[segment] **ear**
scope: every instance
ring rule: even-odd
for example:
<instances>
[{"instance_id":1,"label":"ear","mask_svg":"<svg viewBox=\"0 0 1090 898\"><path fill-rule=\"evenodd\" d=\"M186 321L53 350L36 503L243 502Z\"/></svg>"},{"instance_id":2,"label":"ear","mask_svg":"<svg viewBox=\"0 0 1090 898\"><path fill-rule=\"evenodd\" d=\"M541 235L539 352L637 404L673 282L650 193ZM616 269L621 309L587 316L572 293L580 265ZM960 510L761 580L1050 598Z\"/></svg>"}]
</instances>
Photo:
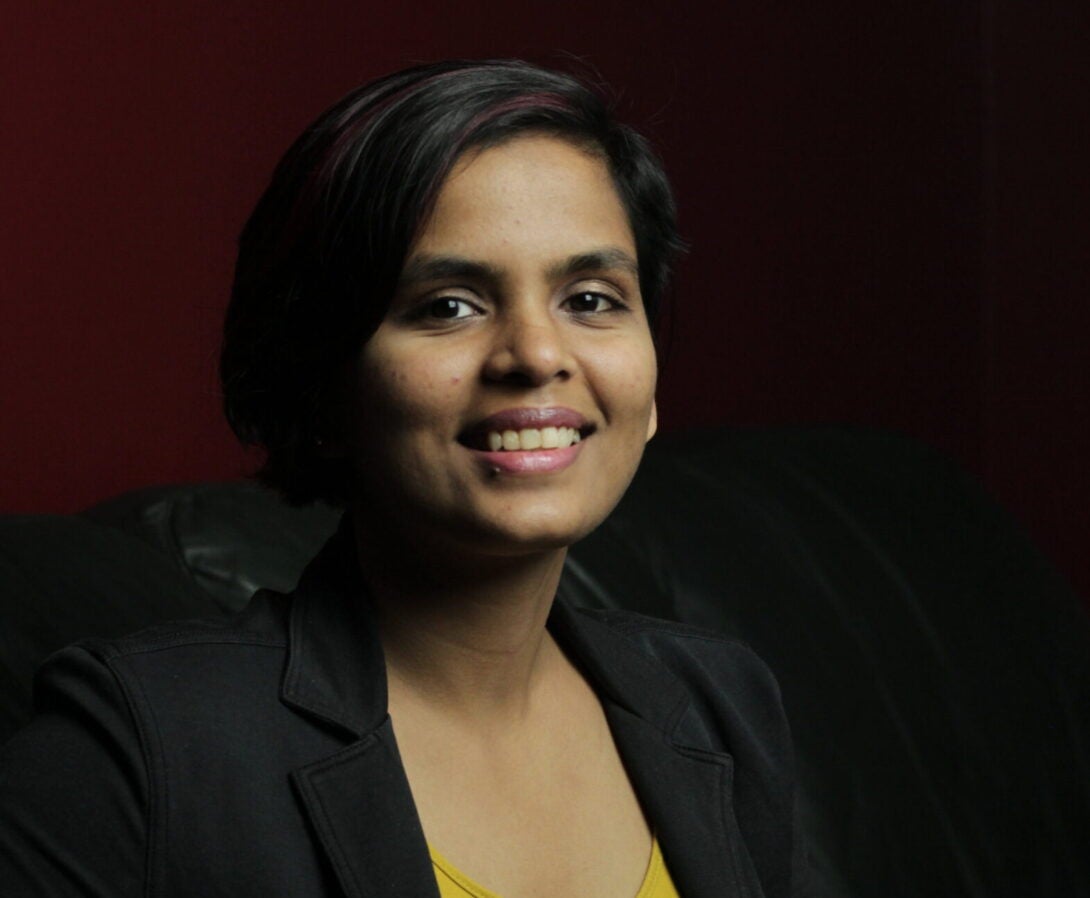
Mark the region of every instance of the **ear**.
<instances>
[{"instance_id":1,"label":"ear","mask_svg":"<svg viewBox=\"0 0 1090 898\"><path fill-rule=\"evenodd\" d=\"M653 399L648 422L647 434L646 438L648 442L654 436L657 431L657 406L655 400Z\"/></svg>"}]
</instances>

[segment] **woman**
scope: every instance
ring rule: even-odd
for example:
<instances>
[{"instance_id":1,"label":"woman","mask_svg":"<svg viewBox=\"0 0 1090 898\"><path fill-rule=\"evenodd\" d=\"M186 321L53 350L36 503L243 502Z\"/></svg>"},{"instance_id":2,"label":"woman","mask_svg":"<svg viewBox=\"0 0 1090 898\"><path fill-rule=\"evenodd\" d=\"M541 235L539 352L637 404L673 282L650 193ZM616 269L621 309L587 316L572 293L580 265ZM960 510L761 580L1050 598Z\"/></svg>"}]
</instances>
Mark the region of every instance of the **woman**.
<instances>
[{"instance_id":1,"label":"woman","mask_svg":"<svg viewBox=\"0 0 1090 898\"><path fill-rule=\"evenodd\" d=\"M55 657L41 675L41 717L4 750L0 874L21 895L340 895L656 896L789 895L798 885L789 743L774 681L750 651L712 635L632 615L579 612L553 600L568 546L602 522L628 485L655 426L655 356L650 327L677 243L669 186L644 140L612 119L597 95L567 76L515 62L450 62L403 71L354 92L322 116L288 151L243 233L221 364L228 417L239 436L267 452L262 477L296 503L322 498L346 506L345 523L289 596L260 593L237 620L164 626L120 641L84 643Z\"/></svg>"}]
</instances>

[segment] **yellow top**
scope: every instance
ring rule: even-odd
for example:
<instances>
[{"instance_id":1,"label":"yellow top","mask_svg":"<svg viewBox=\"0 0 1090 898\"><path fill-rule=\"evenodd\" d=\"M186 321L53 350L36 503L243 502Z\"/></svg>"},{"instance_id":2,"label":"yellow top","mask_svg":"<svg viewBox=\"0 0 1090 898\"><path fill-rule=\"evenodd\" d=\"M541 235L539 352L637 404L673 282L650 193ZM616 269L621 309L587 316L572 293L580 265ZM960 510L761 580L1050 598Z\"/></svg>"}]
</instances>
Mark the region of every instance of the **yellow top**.
<instances>
[{"instance_id":1,"label":"yellow top","mask_svg":"<svg viewBox=\"0 0 1090 898\"><path fill-rule=\"evenodd\" d=\"M429 845L429 850L435 870L441 898L499 898L501 897L474 882L458 870L433 848ZM664 862L657 838L653 838L649 863L642 883L635 898L680 898Z\"/></svg>"}]
</instances>

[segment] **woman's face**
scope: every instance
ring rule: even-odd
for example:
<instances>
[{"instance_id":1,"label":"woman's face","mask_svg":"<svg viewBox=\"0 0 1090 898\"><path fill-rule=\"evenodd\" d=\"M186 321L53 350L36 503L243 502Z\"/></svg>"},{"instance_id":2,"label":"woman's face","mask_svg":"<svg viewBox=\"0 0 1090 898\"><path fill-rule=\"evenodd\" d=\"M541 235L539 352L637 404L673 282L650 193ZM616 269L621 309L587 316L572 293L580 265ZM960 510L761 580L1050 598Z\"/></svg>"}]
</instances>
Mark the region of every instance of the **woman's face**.
<instances>
[{"instance_id":1,"label":"woman's face","mask_svg":"<svg viewBox=\"0 0 1090 898\"><path fill-rule=\"evenodd\" d=\"M567 142L547 136L523 136L492 148L467 153L456 165L440 191L432 214L408 255L397 293L380 327L362 348L349 382L347 445L361 493L354 510L363 525L401 533L415 542L506 555L568 545L596 527L612 509L633 476L645 444L655 430L656 359L639 289L634 238L604 162Z\"/></svg>"}]
</instances>

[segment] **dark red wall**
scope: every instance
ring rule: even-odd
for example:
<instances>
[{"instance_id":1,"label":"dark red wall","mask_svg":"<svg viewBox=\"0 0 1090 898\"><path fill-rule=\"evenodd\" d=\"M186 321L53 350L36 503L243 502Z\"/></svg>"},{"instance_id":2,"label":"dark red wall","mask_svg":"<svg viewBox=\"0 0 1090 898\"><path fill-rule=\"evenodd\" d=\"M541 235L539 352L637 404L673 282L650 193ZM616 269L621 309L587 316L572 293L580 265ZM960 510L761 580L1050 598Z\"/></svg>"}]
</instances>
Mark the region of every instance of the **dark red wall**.
<instances>
[{"instance_id":1,"label":"dark red wall","mask_svg":"<svg viewBox=\"0 0 1090 898\"><path fill-rule=\"evenodd\" d=\"M1025 11L1010 0L977 4L735 3L717 12L646 2L457 5L420 0L408 5L351 3L119 3L108 18L90 5L28 4L7 13L0 35L0 160L5 192L0 208L3 471L0 505L5 511L69 511L141 484L237 476L251 466L220 420L214 373L218 323L227 296L236 234L284 147L316 112L355 84L413 61L452 56L519 56L556 64L569 54L585 59L621 91L625 116L654 136L675 179L691 253L678 279L671 349L660 398L665 427L831 421L897 428L943 448L984 479L1077 584L1090 594L1088 435L1090 368L1086 362L1087 61L1074 2Z\"/></svg>"},{"instance_id":2,"label":"dark red wall","mask_svg":"<svg viewBox=\"0 0 1090 898\"><path fill-rule=\"evenodd\" d=\"M1090 220L1090 4L1075 2L1040 4L1005 2L995 4L985 21L994 54L986 97L990 111L985 171L986 245L982 317L986 345L982 432L982 472L996 494L1025 523L1041 545L1073 579L1085 598L1090 595Z\"/></svg>"}]
</instances>

